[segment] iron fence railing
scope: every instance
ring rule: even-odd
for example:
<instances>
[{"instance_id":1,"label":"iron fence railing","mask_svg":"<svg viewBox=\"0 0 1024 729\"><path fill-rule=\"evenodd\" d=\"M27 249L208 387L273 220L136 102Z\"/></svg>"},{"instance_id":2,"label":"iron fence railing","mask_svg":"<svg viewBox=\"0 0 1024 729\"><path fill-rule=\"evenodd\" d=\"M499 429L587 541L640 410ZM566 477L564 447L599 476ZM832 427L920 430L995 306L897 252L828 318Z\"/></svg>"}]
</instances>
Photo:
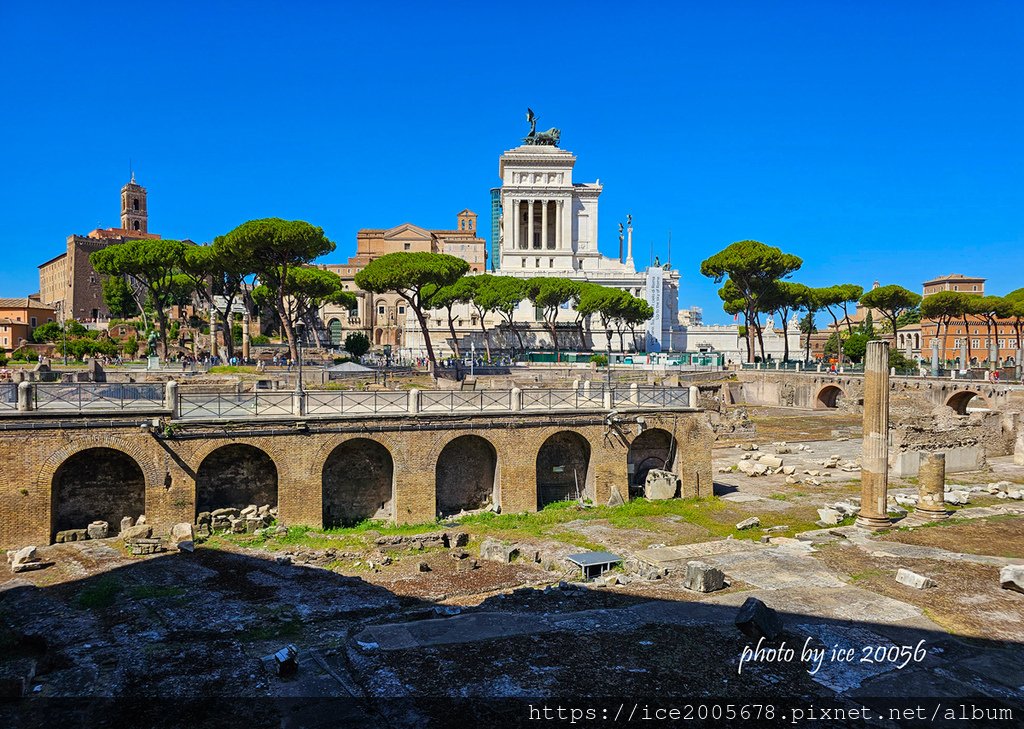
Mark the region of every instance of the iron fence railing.
<instances>
[{"instance_id":1,"label":"iron fence railing","mask_svg":"<svg viewBox=\"0 0 1024 729\"><path fill-rule=\"evenodd\" d=\"M0 409L17 409L17 401L18 383L8 382L6 383L0 383Z\"/></svg>"},{"instance_id":2,"label":"iron fence railing","mask_svg":"<svg viewBox=\"0 0 1024 729\"><path fill-rule=\"evenodd\" d=\"M255 392L203 394L180 394L178 405L180 418L240 418L266 416L284 416L291 415L293 411L292 393L288 392Z\"/></svg>"},{"instance_id":3,"label":"iron fence railing","mask_svg":"<svg viewBox=\"0 0 1024 729\"><path fill-rule=\"evenodd\" d=\"M137 410L158 409L164 407L164 385L156 383L33 383L33 409L40 410L86 411L93 410Z\"/></svg>"},{"instance_id":4,"label":"iron fence railing","mask_svg":"<svg viewBox=\"0 0 1024 729\"><path fill-rule=\"evenodd\" d=\"M309 391L305 393L306 401L306 414L311 415L352 414L359 415L394 414L408 413L409 395L404 391L372 391L368 392L352 391L326 392Z\"/></svg>"}]
</instances>

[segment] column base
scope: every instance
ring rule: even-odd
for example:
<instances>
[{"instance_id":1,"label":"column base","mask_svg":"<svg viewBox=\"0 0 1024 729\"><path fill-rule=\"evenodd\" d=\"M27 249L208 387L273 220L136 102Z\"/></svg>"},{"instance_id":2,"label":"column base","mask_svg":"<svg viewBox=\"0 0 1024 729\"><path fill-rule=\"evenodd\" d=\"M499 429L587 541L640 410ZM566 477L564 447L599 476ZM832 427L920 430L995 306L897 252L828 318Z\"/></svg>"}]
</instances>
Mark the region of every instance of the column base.
<instances>
[{"instance_id":1,"label":"column base","mask_svg":"<svg viewBox=\"0 0 1024 729\"><path fill-rule=\"evenodd\" d=\"M855 526L873 531L875 531L891 529L893 525L891 519L887 517L864 516L863 514L858 516L855 522Z\"/></svg>"},{"instance_id":2,"label":"column base","mask_svg":"<svg viewBox=\"0 0 1024 729\"><path fill-rule=\"evenodd\" d=\"M926 510L917 508L900 522L901 525L910 526L920 525L937 521L945 520L951 516L951 512L943 510L938 511Z\"/></svg>"}]
</instances>

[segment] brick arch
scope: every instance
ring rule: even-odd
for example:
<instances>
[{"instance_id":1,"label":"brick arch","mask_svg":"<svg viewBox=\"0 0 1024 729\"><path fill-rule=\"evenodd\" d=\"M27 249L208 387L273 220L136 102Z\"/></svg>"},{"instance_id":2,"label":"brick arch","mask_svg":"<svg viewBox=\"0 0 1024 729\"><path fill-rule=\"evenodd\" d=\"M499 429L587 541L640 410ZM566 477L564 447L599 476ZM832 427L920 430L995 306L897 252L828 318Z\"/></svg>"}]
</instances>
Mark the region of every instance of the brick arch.
<instances>
[{"instance_id":1,"label":"brick arch","mask_svg":"<svg viewBox=\"0 0 1024 729\"><path fill-rule=\"evenodd\" d=\"M647 428L630 442L627 457L630 488L635 492L642 492L647 473L652 469L672 470L676 452L679 447L679 442L670 430L658 426Z\"/></svg>"},{"instance_id":2,"label":"brick arch","mask_svg":"<svg viewBox=\"0 0 1024 729\"><path fill-rule=\"evenodd\" d=\"M581 497L594 498L593 489L592 447L588 439L576 430L562 429L548 435L539 446L535 460L536 485L537 489L537 509L543 508L548 503L576 498L577 492Z\"/></svg>"},{"instance_id":3,"label":"brick arch","mask_svg":"<svg viewBox=\"0 0 1024 729\"><path fill-rule=\"evenodd\" d=\"M432 457L434 477L435 507L438 513L443 516L457 513L461 510L473 510L500 503L500 469L499 448L492 440L474 432L453 431L435 444Z\"/></svg>"},{"instance_id":4,"label":"brick arch","mask_svg":"<svg viewBox=\"0 0 1024 729\"><path fill-rule=\"evenodd\" d=\"M957 414L966 415L968 406L975 398L981 401L986 409L991 408L990 401L979 392L972 390L965 390L952 393L946 400L944 404L954 410Z\"/></svg>"},{"instance_id":5,"label":"brick arch","mask_svg":"<svg viewBox=\"0 0 1024 729\"><path fill-rule=\"evenodd\" d=\"M315 451L312 457L308 477L314 481L320 478L327 460L336 449L347 441L359 438L373 441L381 445L391 453L393 458L401 451L401 444L391 433L351 432L353 433L336 434L322 441Z\"/></svg>"},{"instance_id":6,"label":"brick arch","mask_svg":"<svg viewBox=\"0 0 1024 729\"><path fill-rule=\"evenodd\" d=\"M193 442L198 443L184 458L192 474L196 474L203 461L214 451L226 445L247 445L262 451L268 455L273 462L279 473L283 472L282 465L287 458L290 449L280 436L267 436L265 437L243 438L211 438Z\"/></svg>"},{"instance_id":7,"label":"brick arch","mask_svg":"<svg viewBox=\"0 0 1024 729\"><path fill-rule=\"evenodd\" d=\"M104 448L122 452L133 459L139 466L142 471L147 489L163 486L166 472L150 451L133 441L116 436L101 436L86 435L81 437L76 437L74 441L52 453L42 462L36 477L36 488L48 491L51 487L53 478L62 464L69 458L83 451L98 448Z\"/></svg>"},{"instance_id":8,"label":"brick arch","mask_svg":"<svg viewBox=\"0 0 1024 729\"><path fill-rule=\"evenodd\" d=\"M278 506L280 479L280 469L271 453L259 443L232 440L227 442L217 440L212 448L203 448L206 452L195 468L194 472L196 513L228 507L243 508L248 504ZM236 457L223 464L214 464L208 462L226 449L231 449L226 455L247 455L245 461ZM203 473L206 465L211 469L220 468L214 473Z\"/></svg>"},{"instance_id":9,"label":"brick arch","mask_svg":"<svg viewBox=\"0 0 1024 729\"><path fill-rule=\"evenodd\" d=\"M840 397L845 399L848 395L845 389L839 385L833 383L829 383L819 388L815 395L814 404L814 409L833 409L838 407L838 401Z\"/></svg>"},{"instance_id":10,"label":"brick arch","mask_svg":"<svg viewBox=\"0 0 1024 729\"><path fill-rule=\"evenodd\" d=\"M351 437L333 440L331 449L322 460L318 456L317 461L321 469L320 476L322 507L322 521L324 528L352 525L365 519L393 520L395 516L396 490L395 474L396 466L394 451L378 439L353 433Z\"/></svg>"}]
</instances>

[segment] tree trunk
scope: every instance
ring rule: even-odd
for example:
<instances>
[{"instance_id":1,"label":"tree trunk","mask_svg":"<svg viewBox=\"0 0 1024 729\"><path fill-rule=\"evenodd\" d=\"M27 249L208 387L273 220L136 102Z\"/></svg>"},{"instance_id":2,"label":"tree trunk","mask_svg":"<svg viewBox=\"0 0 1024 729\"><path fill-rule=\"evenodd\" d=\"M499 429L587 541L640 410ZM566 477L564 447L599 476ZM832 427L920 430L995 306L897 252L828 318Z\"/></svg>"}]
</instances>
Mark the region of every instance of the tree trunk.
<instances>
[{"instance_id":1,"label":"tree trunk","mask_svg":"<svg viewBox=\"0 0 1024 729\"><path fill-rule=\"evenodd\" d=\"M806 338L805 347L806 345L805 362L810 362L810 347L811 349L810 337L812 333L814 317L815 312L808 309L808 322L807 331L805 334Z\"/></svg>"},{"instance_id":2,"label":"tree trunk","mask_svg":"<svg viewBox=\"0 0 1024 729\"><path fill-rule=\"evenodd\" d=\"M788 310L784 309L780 309L780 316L782 320L782 331L784 343L784 348L783 361L788 363L789 357L788 332L788 327L787 318Z\"/></svg>"},{"instance_id":3,"label":"tree trunk","mask_svg":"<svg viewBox=\"0 0 1024 729\"><path fill-rule=\"evenodd\" d=\"M422 309L410 297L400 294L409 304L414 311L423 333L425 345L427 352L431 375L436 378L437 364L429 333L428 323Z\"/></svg>"},{"instance_id":4,"label":"tree trunk","mask_svg":"<svg viewBox=\"0 0 1024 729\"><path fill-rule=\"evenodd\" d=\"M965 314L964 317L964 327L966 334L967 359L966 363L961 363L961 368L965 370L969 369L972 358L972 347L969 323Z\"/></svg>"},{"instance_id":5,"label":"tree trunk","mask_svg":"<svg viewBox=\"0 0 1024 729\"><path fill-rule=\"evenodd\" d=\"M454 321L452 311L452 306L447 307L447 314L449 329L452 339L452 347L454 355L458 360L461 357L459 348L458 339L454 327Z\"/></svg>"},{"instance_id":6,"label":"tree trunk","mask_svg":"<svg viewBox=\"0 0 1024 729\"><path fill-rule=\"evenodd\" d=\"M549 328L550 334L551 332L553 350L556 354L556 361L558 358L557 354L559 350L558 343L556 326L556 322L553 318L552 320L548 322ZM557 317L557 311L556 314Z\"/></svg>"},{"instance_id":7,"label":"tree trunk","mask_svg":"<svg viewBox=\"0 0 1024 729\"><path fill-rule=\"evenodd\" d=\"M755 360L754 333L752 330L753 313L753 306L748 304L744 314L746 323L746 334L748 362L752 364Z\"/></svg>"},{"instance_id":8,"label":"tree trunk","mask_svg":"<svg viewBox=\"0 0 1024 729\"><path fill-rule=\"evenodd\" d=\"M491 352L490 347L488 330L486 328L482 315L480 322L483 335L487 359L489 363L491 360Z\"/></svg>"},{"instance_id":9,"label":"tree trunk","mask_svg":"<svg viewBox=\"0 0 1024 729\"><path fill-rule=\"evenodd\" d=\"M767 362L763 339L762 327L758 317L754 319L755 323L757 338L761 354L761 358L762 362Z\"/></svg>"},{"instance_id":10,"label":"tree trunk","mask_svg":"<svg viewBox=\"0 0 1024 729\"><path fill-rule=\"evenodd\" d=\"M157 354L166 361L168 349L168 324L166 314L162 305L158 305L156 296L153 296L155 312L159 328L159 336L160 350Z\"/></svg>"},{"instance_id":11,"label":"tree trunk","mask_svg":"<svg viewBox=\"0 0 1024 729\"><path fill-rule=\"evenodd\" d=\"M229 360L234 354L234 349L232 325L233 323L229 317L230 307L229 303L228 312L223 312L217 311L218 317L221 321L222 327L224 334L224 346Z\"/></svg>"}]
</instances>

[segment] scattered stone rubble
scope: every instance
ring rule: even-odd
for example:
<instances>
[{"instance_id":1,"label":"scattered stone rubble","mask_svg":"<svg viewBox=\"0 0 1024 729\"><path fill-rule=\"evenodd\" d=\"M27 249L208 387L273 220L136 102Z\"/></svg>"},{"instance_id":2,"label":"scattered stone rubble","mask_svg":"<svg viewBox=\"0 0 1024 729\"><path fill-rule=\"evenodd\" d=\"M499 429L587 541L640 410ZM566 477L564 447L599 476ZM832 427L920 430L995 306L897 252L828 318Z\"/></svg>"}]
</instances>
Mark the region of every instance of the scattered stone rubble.
<instances>
[{"instance_id":1,"label":"scattered stone rubble","mask_svg":"<svg viewBox=\"0 0 1024 729\"><path fill-rule=\"evenodd\" d=\"M38 555L36 546L28 546L17 550L11 550L7 552L7 559L11 569L12 573L19 573L43 568L49 565L49 563L43 562Z\"/></svg>"},{"instance_id":2,"label":"scattered stone rubble","mask_svg":"<svg viewBox=\"0 0 1024 729\"><path fill-rule=\"evenodd\" d=\"M749 640L756 642L762 637L770 641L778 637L783 631L783 622L776 612L760 600L754 597L749 597L742 605L735 618L735 625Z\"/></svg>"},{"instance_id":3,"label":"scattered stone rubble","mask_svg":"<svg viewBox=\"0 0 1024 729\"><path fill-rule=\"evenodd\" d=\"M258 530L267 528L278 516L278 507L267 504L260 506L251 504L241 509L230 507L217 509L210 512L201 512L198 516L196 522L198 535L205 537L217 531L239 534L253 534Z\"/></svg>"},{"instance_id":4,"label":"scattered stone rubble","mask_svg":"<svg viewBox=\"0 0 1024 729\"><path fill-rule=\"evenodd\" d=\"M704 593L708 593L725 588L725 576L722 570L699 560L694 560L687 563L683 585L685 589Z\"/></svg>"},{"instance_id":5,"label":"scattered stone rubble","mask_svg":"<svg viewBox=\"0 0 1024 729\"><path fill-rule=\"evenodd\" d=\"M903 568L897 570L896 581L901 584L917 589L925 589L934 587L938 584L932 579Z\"/></svg>"},{"instance_id":6,"label":"scattered stone rubble","mask_svg":"<svg viewBox=\"0 0 1024 729\"><path fill-rule=\"evenodd\" d=\"M1000 570L1000 588L1012 590L1017 592L1024 593L1024 565L1007 565Z\"/></svg>"}]
</instances>

